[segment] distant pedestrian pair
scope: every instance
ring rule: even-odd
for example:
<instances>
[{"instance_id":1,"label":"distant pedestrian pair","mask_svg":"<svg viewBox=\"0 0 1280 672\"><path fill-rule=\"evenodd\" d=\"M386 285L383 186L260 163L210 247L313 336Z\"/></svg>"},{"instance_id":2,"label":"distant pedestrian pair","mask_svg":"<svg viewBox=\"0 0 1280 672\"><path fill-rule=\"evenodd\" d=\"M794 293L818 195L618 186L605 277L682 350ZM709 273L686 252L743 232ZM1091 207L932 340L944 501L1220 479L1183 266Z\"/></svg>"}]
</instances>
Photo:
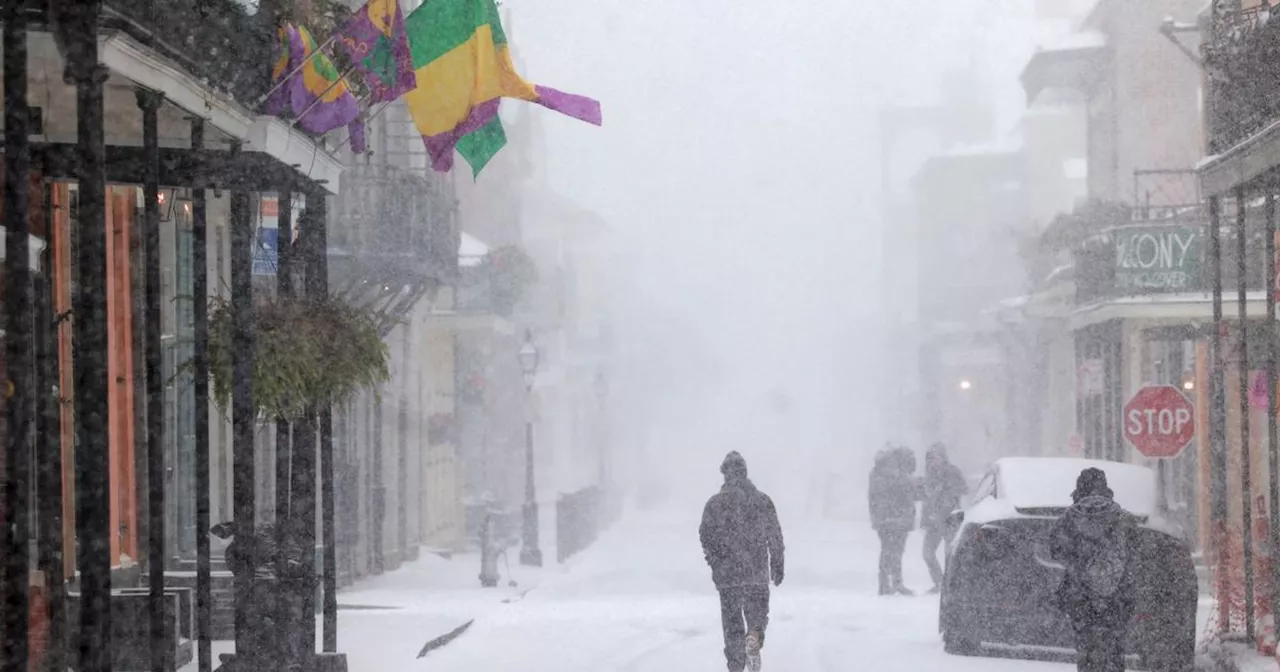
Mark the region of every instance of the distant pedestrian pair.
<instances>
[{"instance_id":1,"label":"distant pedestrian pair","mask_svg":"<svg viewBox=\"0 0 1280 672\"><path fill-rule=\"evenodd\" d=\"M915 527L917 501L923 502L920 524L925 533L923 553L933 584L932 592L939 592L943 578L943 569L937 558L938 546L945 546L944 556L949 554L956 531L949 521L952 512L958 509L968 488L960 471L949 461L944 444L936 443L926 453L925 476L921 479L914 475L917 467L915 455L908 447L889 445L878 453L870 475L868 492L872 526L880 536L879 595L914 594L904 586L902 575L902 561L908 535Z\"/></svg>"}]
</instances>

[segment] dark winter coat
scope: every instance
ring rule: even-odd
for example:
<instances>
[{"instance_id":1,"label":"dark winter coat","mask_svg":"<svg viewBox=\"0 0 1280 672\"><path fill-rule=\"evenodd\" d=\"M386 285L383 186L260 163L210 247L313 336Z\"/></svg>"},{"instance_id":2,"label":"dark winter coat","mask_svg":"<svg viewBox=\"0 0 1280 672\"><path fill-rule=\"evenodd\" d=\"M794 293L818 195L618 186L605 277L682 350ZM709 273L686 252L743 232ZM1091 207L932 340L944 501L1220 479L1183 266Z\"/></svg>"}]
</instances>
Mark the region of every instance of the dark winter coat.
<instances>
[{"instance_id":1,"label":"dark winter coat","mask_svg":"<svg viewBox=\"0 0 1280 672\"><path fill-rule=\"evenodd\" d=\"M1050 532L1049 551L1052 558L1064 566L1065 576L1056 596L1060 608L1073 618L1083 618L1118 609L1131 609L1134 589L1128 561L1136 536L1137 518L1123 509L1109 496L1092 494L1081 498L1056 521ZM1111 594L1102 594L1092 587L1100 582L1117 586ZM1113 562L1097 562L1110 557Z\"/></svg>"},{"instance_id":2,"label":"dark winter coat","mask_svg":"<svg viewBox=\"0 0 1280 672\"><path fill-rule=\"evenodd\" d=\"M919 487L900 448L880 453L870 475L868 493L870 515L873 529L880 531L910 531L915 527L916 502L919 498ZM914 464L914 458L909 463Z\"/></svg>"},{"instance_id":3,"label":"dark winter coat","mask_svg":"<svg viewBox=\"0 0 1280 672\"><path fill-rule=\"evenodd\" d=\"M705 506L699 531L704 556L712 570L713 580L717 588L769 585L770 581L781 583L784 567L784 546L782 532L774 504L768 496L756 488L746 476L728 475L721 490L710 498Z\"/></svg>"},{"instance_id":4,"label":"dark winter coat","mask_svg":"<svg viewBox=\"0 0 1280 672\"><path fill-rule=\"evenodd\" d=\"M968 486L959 468L944 459L929 461L926 467L923 489L923 502L921 518L921 527L925 529L937 529L943 527L951 513L960 508L962 499L968 491Z\"/></svg>"}]
</instances>

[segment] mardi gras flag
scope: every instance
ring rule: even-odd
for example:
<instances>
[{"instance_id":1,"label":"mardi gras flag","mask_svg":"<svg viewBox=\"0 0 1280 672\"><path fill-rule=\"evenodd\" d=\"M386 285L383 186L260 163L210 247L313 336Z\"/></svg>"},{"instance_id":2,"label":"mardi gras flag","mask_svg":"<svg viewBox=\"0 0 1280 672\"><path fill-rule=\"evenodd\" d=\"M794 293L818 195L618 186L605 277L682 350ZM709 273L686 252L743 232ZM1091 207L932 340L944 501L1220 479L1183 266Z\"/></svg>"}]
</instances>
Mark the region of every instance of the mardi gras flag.
<instances>
[{"instance_id":1,"label":"mardi gras flag","mask_svg":"<svg viewBox=\"0 0 1280 672\"><path fill-rule=\"evenodd\" d=\"M463 137L482 131L466 143L468 154L474 157L491 157L506 142L497 117L500 98L508 97L533 102L595 125L601 125L601 108L597 101L529 83L515 71L494 0L429 0L405 18L417 85L404 99L428 150L434 170L447 171L453 166L453 152Z\"/></svg>"},{"instance_id":2,"label":"mardi gras flag","mask_svg":"<svg viewBox=\"0 0 1280 672\"><path fill-rule=\"evenodd\" d=\"M335 41L349 54L353 66L361 72L370 90L370 100L374 103L393 101L417 86L404 19L398 0L369 0L335 36Z\"/></svg>"},{"instance_id":3,"label":"mardi gras flag","mask_svg":"<svg viewBox=\"0 0 1280 672\"><path fill-rule=\"evenodd\" d=\"M279 115L288 110L302 129L311 133L321 134L346 125L351 135L352 150L358 154L364 151L364 125L360 118L359 104L348 88L330 59L321 51L306 27L287 25L278 30L281 52L273 68L273 84L279 84L286 76L290 78L268 100L268 114Z\"/></svg>"},{"instance_id":4,"label":"mardi gras flag","mask_svg":"<svg viewBox=\"0 0 1280 672\"><path fill-rule=\"evenodd\" d=\"M478 175L492 158L507 144L507 138L500 117L495 114L494 118L484 125L459 139L456 148L459 153L472 169L473 177Z\"/></svg>"}]
</instances>

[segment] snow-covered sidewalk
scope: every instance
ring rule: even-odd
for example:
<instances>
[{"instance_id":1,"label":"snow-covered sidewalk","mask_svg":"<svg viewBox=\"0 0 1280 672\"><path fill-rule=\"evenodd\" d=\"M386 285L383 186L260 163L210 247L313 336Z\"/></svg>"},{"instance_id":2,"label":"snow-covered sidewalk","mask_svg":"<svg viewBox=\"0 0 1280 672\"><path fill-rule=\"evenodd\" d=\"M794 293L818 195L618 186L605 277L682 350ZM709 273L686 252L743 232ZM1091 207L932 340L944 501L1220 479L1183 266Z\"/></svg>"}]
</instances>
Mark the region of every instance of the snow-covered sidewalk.
<instances>
[{"instance_id":1,"label":"snow-covered sidewalk","mask_svg":"<svg viewBox=\"0 0 1280 672\"><path fill-rule=\"evenodd\" d=\"M478 554L461 554L446 558L425 552L416 560L386 574L362 580L352 587L340 591L338 619L339 650L347 654L350 671L355 672L406 669L413 665L425 644L458 628L469 621L482 621L524 599L547 578L565 574L568 569L553 565L538 570L517 565L517 549L512 549L509 566L505 559L499 561L500 585L496 588L482 588L479 581L480 565ZM235 651L233 641L217 641L212 644L216 669L218 655ZM322 642L322 626L317 614L316 642ZM194 672L198 666L194 660L182 668L182 672Z\"/></svg>"}]
</instances>

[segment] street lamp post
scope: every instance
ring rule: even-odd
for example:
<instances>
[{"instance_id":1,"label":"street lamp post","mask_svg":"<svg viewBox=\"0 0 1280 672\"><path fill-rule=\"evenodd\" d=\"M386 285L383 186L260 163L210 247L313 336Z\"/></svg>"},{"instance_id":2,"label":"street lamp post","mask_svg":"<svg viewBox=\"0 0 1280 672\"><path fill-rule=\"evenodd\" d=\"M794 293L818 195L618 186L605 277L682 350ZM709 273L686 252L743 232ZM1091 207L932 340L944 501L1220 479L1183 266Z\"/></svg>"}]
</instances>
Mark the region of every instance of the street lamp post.
<instances>
[{"instance_id":1,"label":"street lamp post","mask_svg":"<svg viewBox=\"0 0 1280 672\"><path fill-rule=\"evenodd\" d=\"M542 567L542 555L539 545L538 505L536 498L532 408L528 408L526 419L526 501L523 508L522 547L519 560L523 566ZM527 400L531 401L532 389L539 363L540 354L534 343L530 332L526 330L524 342L519 351L518 356L526 386Z\"/></svg>"}]
</instances>

